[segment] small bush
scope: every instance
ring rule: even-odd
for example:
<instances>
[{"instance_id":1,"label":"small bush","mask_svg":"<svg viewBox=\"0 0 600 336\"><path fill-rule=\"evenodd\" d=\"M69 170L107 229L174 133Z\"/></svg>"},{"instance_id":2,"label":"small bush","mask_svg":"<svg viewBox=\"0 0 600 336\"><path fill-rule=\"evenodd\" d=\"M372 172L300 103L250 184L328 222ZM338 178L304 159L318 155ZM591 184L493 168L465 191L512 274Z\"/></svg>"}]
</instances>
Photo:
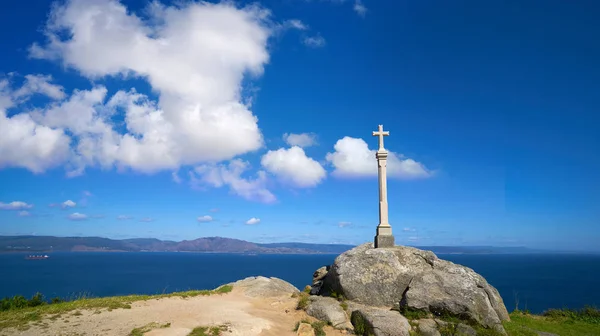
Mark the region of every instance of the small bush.
<instances>
[{"instance_id":1,"label":"small bush","mask_svg":"<svg viewBox=\"0 0 600 336\"><path fill-rule=\"evenodd\" d=\"M317 321L315 322L314 322L310 325L313 327L316 336L326 336L326 334L323 328L327 325L327 323L323 321Z\"/></svg>"},{"instance_id":2,"label":"small bush","mask_svg":"<svg viewBox=\"0 0 600 336\"><path fill-rule=\"evenodd\" d=\"M374 332L372 328L368 323L358 311L356 311L351 314L351 322L354 327L354 330L356 335L367 336L374 336Z\"/></svg>"},{"instance_id":3,"label":"small bush","mask_svg":"<svg viewBox=\"0 0 600 336\"><path fill-rule=\"evenodd\" d=\"M403 316L410 320L415 320L425 318L429 316L429 313L425 311L411 308L405 306L401 308L400 307L399 311Z\"/></svg>"},{"instance_id":4,"label":"small bush","mask_svg":"<svg viewBox=\"0 0 600 336\"><path fill-rule=\"evenodd\" d=\"M348 307L348 304L346 302L342 302L341 301L340 306L343 310L347 311Z\"/></svg>"},{"instance_id":5,"label":"small bush","mask_svg":"<svg viewBox=\"0 0 600 336\"><path fill-rule=\"evenodd\" d=\"M543 315L549 318L554 319L560 320L564 319L568 319L586 322L596 324L600 324L600 310L594 307L587 306L579 310L571 309L551 309L544 312Z\"/></svg>"},{"instance_id":6,"label":"small bush","mask_svg":"<svg viewBox=\"0 0 600 336\"><path fill-rule=\"evenodd\" d=\"M308 285L304 288L303 292L309 294L307 293L311 293L310 292L312 288L312 287Z\"/></svg>"},{"instance_id":7,"label":"small bush","mask_svg":"<svg viewBox=\"0 0 600 336\"><path fill-rule=\"evenodd\" d=\"M299 310L305 310L308 306L309 301L309 297L307 294L303 293L302 293L299 298L296 309Z\"/></svg>"},{"instance_id":8,"label":"small bush","mask_svg":"<svg viewBox=\"0 0 600 336\"><path fill-rule=\"evenodd\" d=\"M438 328L439 331L442 336L458 336L459 334L458 328L458 324L454 323L448 323Z\"/></svg>"}]
</instances>

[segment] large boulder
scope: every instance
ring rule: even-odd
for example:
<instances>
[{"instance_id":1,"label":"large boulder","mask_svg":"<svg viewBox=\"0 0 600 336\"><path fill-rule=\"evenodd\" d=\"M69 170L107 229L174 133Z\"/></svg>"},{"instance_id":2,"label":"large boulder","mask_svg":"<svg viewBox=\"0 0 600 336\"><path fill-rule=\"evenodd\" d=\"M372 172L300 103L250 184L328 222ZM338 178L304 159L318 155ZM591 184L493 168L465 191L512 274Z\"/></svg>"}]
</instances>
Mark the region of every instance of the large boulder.
<instances>
[{"instance_id":1,"label":"large boulder","mask_svg":"<svg viewBox=\"0 0 600 336\"><path fill-rule=\"evenodd\" d=\"M258 276L256 277L249 277L230 284L235 288L239 288L243 290L245 295L251 297L269 297L288 296L295 293L299 293L298 289L286 281L273 277L268 278L263 276Z\"/></svg>"},{"instance_id":2,"label":"large boulder","mask_svg":"<svg viewBox=\"0 0 600 336\"><path fill-rule=\"evenodd\" d=\"M338 256L325 277L319 294L328 295L335 293L353 301L371 306L417 310L431 313L437 316L454 316L470 322L478 323L485 327L503 330L501 322L510 319L507 310L497 290L480 275L471 269L439 258L432 252L404 246L399 246L388 248L374 248L371 242L354 248Z\"/></svg>"},{"instance_id":3,"label":"large boulder","mask_svg":"<svg viewBox=\"0 0 600 336\"><path fill-rule=\"evenodd\" d=\"M375 308L368 308L366 309L359 309L352 312L351 319L356 335L367 336L409 336L410 334L411 327L407 319L398 312L397 311Z\"/></svg>"},{"instance_id":4,"label":"large boulder","mask_svg":"<svg viewBox=\"0 0 600 336\"><path fill-rule=\"evenodd\" d=\"M310 301L306 310L307 314L320 320L330 323L334 328L341 329L352 329L352 325L350 323L347 314L340 305L340 302L335 299L328 297L312 296L308 299Z\"/></svg>"}]
</instances>

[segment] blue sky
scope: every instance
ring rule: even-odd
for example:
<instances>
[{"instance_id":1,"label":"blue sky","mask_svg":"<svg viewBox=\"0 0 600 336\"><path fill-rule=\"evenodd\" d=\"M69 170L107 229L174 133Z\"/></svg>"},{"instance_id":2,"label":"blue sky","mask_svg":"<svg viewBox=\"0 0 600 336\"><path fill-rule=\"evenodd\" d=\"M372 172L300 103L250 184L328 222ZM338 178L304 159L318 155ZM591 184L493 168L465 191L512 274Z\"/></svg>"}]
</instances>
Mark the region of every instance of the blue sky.
<instances>
[{"instance_id":1,"label":"blue sky","mask_svg":"<svg viewBox=\"0 0 600 336\"><path fill-rule=\"evenodd\" d=\"M0 235L104 236L114 238L149 237L178 240L209 236L223 236L259 242L293 241L356 244L372 240L379 219L375 151L378 140L370 135L380 123L391 132L384 145L390 152L388 194L390 221L398 244L427 245L488 245L597 251L600 238L600 133L598 92L600 87L598 4L594 2L534 1L309 1L299 0L222 3L166 2L93 0L50 3L9 0L2 3L0 37Z\"/></svg>"}]
</instances>

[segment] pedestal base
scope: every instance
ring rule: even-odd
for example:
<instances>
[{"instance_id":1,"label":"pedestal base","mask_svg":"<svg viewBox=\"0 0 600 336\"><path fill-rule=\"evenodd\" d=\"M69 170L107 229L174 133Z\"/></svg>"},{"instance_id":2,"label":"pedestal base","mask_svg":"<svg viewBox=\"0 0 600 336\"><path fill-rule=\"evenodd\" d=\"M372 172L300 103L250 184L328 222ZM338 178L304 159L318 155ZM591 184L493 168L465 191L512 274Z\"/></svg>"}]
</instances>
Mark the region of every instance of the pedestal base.
<instances>
[{"instance_id":1,"label":"pedestal base","mask_svg":"<svg viewBox=\"0 0 600 336\"><path fill-rule=\"evenodd\" d=\"M376 235L374 240L374 244L375 248L395 247L395 240L393 235Z\"/></svg>"}]
</instances>

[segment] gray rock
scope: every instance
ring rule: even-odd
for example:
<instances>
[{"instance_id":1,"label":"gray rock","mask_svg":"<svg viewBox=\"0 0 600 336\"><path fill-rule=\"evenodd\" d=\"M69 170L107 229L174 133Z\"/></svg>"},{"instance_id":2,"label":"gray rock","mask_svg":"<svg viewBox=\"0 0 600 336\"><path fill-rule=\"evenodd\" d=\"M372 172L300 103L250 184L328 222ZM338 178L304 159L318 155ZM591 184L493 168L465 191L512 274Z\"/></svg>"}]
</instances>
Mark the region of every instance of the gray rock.
<instances>
[{"instance_id":1,"label":"gray rock","mask_svg":"<svg viewBox=\"0 0 600 336\"><path fill-rule=\"evenodd\" d=\"M397 311L374 308L358 309L354 311L351 316L351 320L354 327L355 334L365 336L409 336L410 334L411 327L407 319L398 312Z\"/></svg>"},{"instance_id":2,"label":"gray rock","mask_svg":"<svg viewBox=\"0 0 600 336\"><path fill-rule=\"evenodd\" d=\"M318 281L320 281L324 279L328 272L329 268L329 266L323 266L315 271L313 274L313 284Z\"/></svg>"},{"instance_id":3,"label":"gray rock","mask_svg":"<svg viewBox=\"0 0 600 336\"><path fill-rule=\"evenodd\" d=\"M331 323L334 328L343 329L352 329L352 325L350 323L347 314L340 305L340 302L335 299L328 297L312 296L308 299L310 301L306 310L307 314L320 320Z\"/></svg>"},{"instance_id":4,"label":"gray rock","mask_svg":"<svg viewBox=\"0 0 600 336\"><path fill-rule=\"evenodd\" d=\"M417 329L419 333L419 335L424 336L441 336L440 332L438 330L438 324L432 319L421 319L417 321L418 324Z\"/></svg>"},{"instance_id":5,"label":"gray rock","mask_svg":"<svg viewBox=\"0 0 600 336\"><path fill-rule=\"evenodd\" d=\"M234 288L242 288L246 296L255 297L267 297L288 296L300 292L297 288L285 281L274 277L269 278L261 276L256 277L249 277L230 284L234 286Z\"/></svg>"},{"instance_id":6,"label":"gray rock","mask_svg":"<svg viewBox=\"0 0 600 336\"><path fill-rule=\"evenodd\" d=\"M475 329L468 325L461 323L459 323L456 329L459 336L477 336L477 333Z\"/></svg>"},{"instance_id":7,"label":"gray rock","mask_svg":"<svg viewBox=\"0 0 600 336\"><path fill-rule=\"evenodd\" d=\"M326 276L329 270L329 266L323 266L315 271L313 274L313 279L311 289L309 293L311 294L309 295L319 295L320 292L323 285L323 280Z\"/></svg>"},{"instance_id":8,"label":"gray rock","mask_svg":"<svg viewBox=\"0 0 600 336\"><path fill-rule=\"evenodd\" d=\"M497 290L487 283L485 279L470 268L439 259L433 252L402 246L388 248L374 249L371 242L354 248L338 256L324 279L324 283L320 295L326 295L333 291L344 295L347 299L371 306L392 307L399 304L401 307L426 311L438 315L447 314L488 327L502 329L501 321L509 320L509 315Z\"/></svg>"},{"instance_id":9,"label":"gray rock","mask_svg":"<svg viewBox=\"0 0 600 336\"><path fill-rule=\"evenodd\" d=\"M536 332L538 336L559 336L559 335L547 332L538 331L534 331Z\"/></svg>"}]
</instances>

